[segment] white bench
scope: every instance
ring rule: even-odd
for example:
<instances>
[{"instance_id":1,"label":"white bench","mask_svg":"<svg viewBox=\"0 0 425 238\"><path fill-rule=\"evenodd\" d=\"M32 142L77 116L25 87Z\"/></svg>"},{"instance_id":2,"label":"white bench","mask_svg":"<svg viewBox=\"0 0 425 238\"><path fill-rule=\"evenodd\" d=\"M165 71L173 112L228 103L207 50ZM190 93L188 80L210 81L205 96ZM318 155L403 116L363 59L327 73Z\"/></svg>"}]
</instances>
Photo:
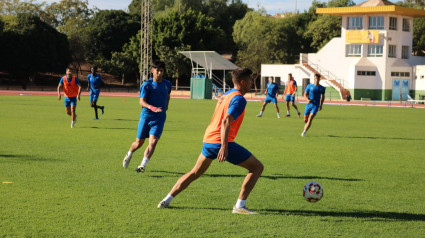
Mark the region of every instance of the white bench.
<instances>
[{"instance_id":1,"label":"white bench","mask_svg":"<svg viewBox=\"0 0 425 238\"><path fill-rule=\"evenodd\" d=\"M416 100L410 97L412 96L408 95L407 94L408 99L407 102L409 102L413 104L414 102L414 104L421 103L425 103L425 100Z\"/></svg>"}]
</instances>

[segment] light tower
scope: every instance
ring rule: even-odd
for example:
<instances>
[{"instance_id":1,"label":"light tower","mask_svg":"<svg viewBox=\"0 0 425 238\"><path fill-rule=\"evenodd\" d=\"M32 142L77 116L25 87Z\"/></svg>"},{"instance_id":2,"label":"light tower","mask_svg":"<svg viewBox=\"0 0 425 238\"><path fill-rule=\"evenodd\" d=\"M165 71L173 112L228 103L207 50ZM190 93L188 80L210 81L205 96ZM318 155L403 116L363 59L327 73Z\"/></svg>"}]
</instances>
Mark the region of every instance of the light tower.
<instances>
[{"instance_id":1,"label":"light tower","mask_svg":"<svg viewBox=\"0 0 425 238\"><path fill-rule=\"evenodd\" d=\"M140 85L145 81L149 79L150 69L149 71L150 64L152 60L152 19L153 13L151 9L151 0L141 0L141 48L140 71Z\"/></svg>"}]
</instances>

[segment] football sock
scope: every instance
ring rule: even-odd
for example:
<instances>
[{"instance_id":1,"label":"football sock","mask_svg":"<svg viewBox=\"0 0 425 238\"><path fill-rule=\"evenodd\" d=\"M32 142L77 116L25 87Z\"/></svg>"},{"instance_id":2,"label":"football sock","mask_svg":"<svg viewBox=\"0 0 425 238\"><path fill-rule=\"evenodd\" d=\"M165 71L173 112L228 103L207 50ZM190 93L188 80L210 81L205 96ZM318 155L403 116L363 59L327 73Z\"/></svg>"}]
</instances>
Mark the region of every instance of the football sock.
<instances>
[{"instance_id":1,"label":"football sock","mask_svg":"<svg viewBox=\"0 0 425 238\"><path fill-rule=\"evenodd\" d=\"M127 154L128 156L132 156L133 152L132 153L130 149Z\"/></svg>"},{"instance_id":2,"label":"football sock","mask_svg":"<svg viewBox=\"0 0 425 238\"><path fill-rule=\"evenodd\" d=\"M235 206L236 208L240 208L245 207L246 201L247 200L244 200L238 199L236 205Z\"/></svg>"},{"instance_id":3,"label":"football sock","mask_svg":"<svg viewBox=\"0 0 425 238\"><path fill-rule=\"evenodd\" d=\"M73 127L75 125L75 121L72 121L71 124Z\"/></svg>"},{"instance_id":4,"label":"football sock","mask_svg":"<svg viewBox=\"0 0 425 238\"><path fill-rule=\"evenodd\" d=\"M263 111L260 111L260 114L258 115L262 116L263 115Z\"/></svg>"},{"instance_id":5,"label":"football sock","mask_svg":"<svg viewBox=\"0 0 425 238\"><path fill-rule=\"evenodd\" d=\"M297 112L299 115L300 112L297 108Z\"/></svg>"},{"instance_id":6,"label":"football sock","mask_svg":"<svg viewBox=\"0 0 425 238\"><path fill-rule=\"evenodd\" d=\"M172 200L174 197L169 194L162 200L166 203L169 204L170 204Z\"/></svg>"},{"instance_id":7,"label":"football sock","mask_svg":"<svg viewBox=\"0 0 425 238\"><path fill-rule=\"evenodd\" d=\"M290 115L290 111L287 111L287 115Z\"/></svg>"},{"instance_id":8,"label":"football sock","mask_svg":"<svg viewBox=\"0 0 425 238\"><path fill-rule=\"evenodd\" d=\"M277 113L277 116L280 117L280 113Z\"/></svg>"},{"instance_id":9,"label":"football sock","mask_svg":"<svg viewBox=\"0 0 425 238\"><path fill-rule=\"evenodd\" d=\"M149 158L144 157L142 161L141 166L147 166L145 165L149 162Z\"/></svg>"}]
</instances>

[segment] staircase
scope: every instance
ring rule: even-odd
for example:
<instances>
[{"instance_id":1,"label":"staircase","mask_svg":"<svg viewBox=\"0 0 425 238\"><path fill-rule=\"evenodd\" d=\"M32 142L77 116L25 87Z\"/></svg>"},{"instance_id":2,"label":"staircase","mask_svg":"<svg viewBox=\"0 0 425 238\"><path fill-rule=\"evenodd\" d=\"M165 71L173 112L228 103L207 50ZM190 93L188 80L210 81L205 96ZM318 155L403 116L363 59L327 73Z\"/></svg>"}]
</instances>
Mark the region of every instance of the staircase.
<instances>
[{"instance_id":1,"label":"staircase","mask_svg":"<svg viewBox=\"0 0 425 238\"><path fill-rule=\"evenodd\" d=\"M352 97L351 96L350 92L341 85L341 81L343 84L343 81L339 79L331 73L328 71L323 69L317 64L311 63L308 59L308 55L304 54L301 55L302 61L302 65L307 69L313 73L316 74L320 74L321 76L321 80L326 80L327 83L338 91L342 100L346 100L348 96Z\"/></svg>"}]
</instances>

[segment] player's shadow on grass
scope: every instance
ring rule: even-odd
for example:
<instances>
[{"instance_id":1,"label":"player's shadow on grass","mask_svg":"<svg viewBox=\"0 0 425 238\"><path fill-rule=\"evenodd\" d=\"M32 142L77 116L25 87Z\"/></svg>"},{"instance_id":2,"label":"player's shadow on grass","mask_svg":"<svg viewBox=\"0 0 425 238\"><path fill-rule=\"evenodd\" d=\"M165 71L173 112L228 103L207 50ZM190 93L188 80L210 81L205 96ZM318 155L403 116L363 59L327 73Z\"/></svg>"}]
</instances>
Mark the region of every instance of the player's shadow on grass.
<instances>
[{"instance_id":1,"label":"player's shadow on grass","mask_svg":"<svg viewBox=\"0 0 425 238\"><path fill-rule=\"evenodd\" d=\"M280 215L286 215L309 216L334 217L345 217L358 218L381 219L395 220L410 221L425 221L425 214L400 213L396 212L369 211L355 211L351 212L333 211L322 211L300 210L296 210L274 209L264 209L258 211L262 214L269 215L279 214Z\"/></svg>"},{"instance_id":2,"label":"player's shadow on grass","mask_svg":"<svg viewBox=\"0 0 425 238\"><path fill-rule=\"evenodd\" d=\"M419 138L407 138L389 137L380 137L362 136L342 136L328 135L328 137L335 138L341 138L358 139L374 139L391 140L403 140L420 141L425 141L425 139Z\"/></svg>"},{"instance_id":3,"label":"player's shadow on grass","mask_svg":"<svg viewBox=\"0 0 425 238\"><path fill-rule=\"evenodd\" d=\"M135 128L118 128L102 127L97 127L93 126L91 127L80 127L82 128L97 129L101 129L106 130L104 129L109 130L107 129L116 130L135 130Z\"/></svg>"},{"instance_id":4,"label":"player's shadow on grass","mask_svg":"<svg viewBox=\"0 0 425 238\"><path fill-rule=\"evenodd\" d=\"M57 159L45 158L28 155L10 154L0 154L0 163L11 163L9 162L16 163L26 162L45 161L59 161L62 159Z\"/></svg>"},{"instance_id":5,"label":"player's shadow on grass","mask_svg":"<svg viewBox=\"0 0 425 238\"><path fill-rule=\"evenodd\" d=\"M345 178L324 177L320 176L299 176L281 175L277 174L279 175L262 175L261 178L272 179L270 180L285 179L293 179L314 180L330 180L349 181L364 181L363 179ZM246 173L245 175L231 174L210 174L206 173L201 176L208 177L231 177L229 178L237 177L246 178ZM184 175L184 173L168 171L157 170L153 170L150 172L155 173L161 173L170 174L174 176L172 177L178 177ZM163 175L150 175L150 177L166 177Z\"/></svg>"},{"instance_id":6,"label":"player's shadow on grass","mask_svg":"<svg viewBox=\"0 0 425 238\"><path fill-rule=\"evenodd\" d=\"M140 121L137 119L123 119L117 118L119 119L109 119L111 120L124 121Z\"/></svg>"}]
</instances>

